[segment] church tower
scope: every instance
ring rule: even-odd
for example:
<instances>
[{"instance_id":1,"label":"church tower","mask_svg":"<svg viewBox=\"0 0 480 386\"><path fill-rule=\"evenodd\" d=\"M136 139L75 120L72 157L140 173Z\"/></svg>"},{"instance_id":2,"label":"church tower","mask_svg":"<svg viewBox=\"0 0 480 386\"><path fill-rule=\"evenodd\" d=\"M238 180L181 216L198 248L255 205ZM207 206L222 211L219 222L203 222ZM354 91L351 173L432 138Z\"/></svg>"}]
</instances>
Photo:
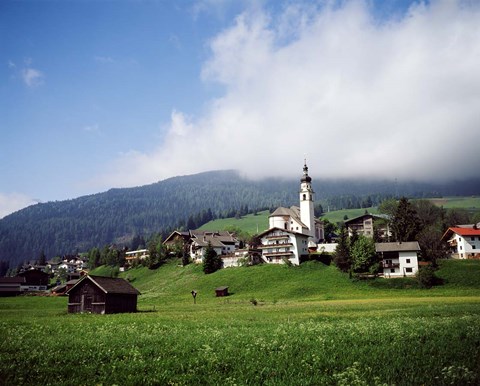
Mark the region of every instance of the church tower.
<instances>
[{"instance_id":1,"label":"church tower","mask_svg":"<svg viewBox=\"0 0 480 386\"><path fill-rule=\"evenodd\" d=\"M303 224L305 224L309 230L308 234L313 240L315 237L315 230L314 207L314 192L311 183L311 178L308 174L308 168L305 160L303 171L303 175L301 179L300 190L299 194L300 196L300 218Z\"/></svg>"}]
</instances>

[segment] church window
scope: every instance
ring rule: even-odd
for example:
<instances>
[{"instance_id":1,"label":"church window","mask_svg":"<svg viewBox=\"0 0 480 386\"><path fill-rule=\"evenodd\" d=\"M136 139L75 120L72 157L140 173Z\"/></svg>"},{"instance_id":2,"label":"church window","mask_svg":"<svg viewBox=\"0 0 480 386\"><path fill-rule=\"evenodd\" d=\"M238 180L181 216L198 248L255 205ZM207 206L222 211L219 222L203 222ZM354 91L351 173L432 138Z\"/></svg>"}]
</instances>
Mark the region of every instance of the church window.
<instances>
[{"instance_id":1,"label":"church window","mask_svg":"<svg viewBox=\"0 0 480 386\"><path fill-rule=\"evenodd\" d=\"M287 231L288 227L287 229L288 225L285 221L284 225L284 229L286 229Z\"/></svg>"},{"instance_id":2,"label":"church window","mask_svg":"<svg viewBox=\"0 0 480 386\"><path fill-rule=\"evenodd\" d=\"M306 194L303 194L303 200L306 200Z\"/></svg>"}]
</instances>

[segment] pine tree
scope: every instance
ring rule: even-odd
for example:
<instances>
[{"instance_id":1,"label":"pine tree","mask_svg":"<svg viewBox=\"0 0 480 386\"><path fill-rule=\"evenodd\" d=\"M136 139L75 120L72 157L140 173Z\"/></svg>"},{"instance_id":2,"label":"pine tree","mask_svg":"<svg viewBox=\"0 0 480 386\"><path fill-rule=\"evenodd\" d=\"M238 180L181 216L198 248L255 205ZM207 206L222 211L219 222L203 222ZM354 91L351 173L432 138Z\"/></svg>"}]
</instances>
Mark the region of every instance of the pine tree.
<instances>
[{"instance_id":1,"label":"pine tree","mask_svg":"<svg viewBox=\"0 0 480 386\"><path fill-rule=\"evenodd\" d=\"M222 260L217 254L209 241L208 244L205 250L203 258L203 271L207 274L213 273L222 268Z\"/></svg>"},{"instance_id":2,"label":"pine tree","mask_svg":"<svg viewBox=\"0 0 480 386\"><path fill-rule=\"evenodd\" d=\"M334 263L340 270L344 272L348 272L351 266L350 255L350 251L347 230L343 224L340 229L339 236L338 244L335 251L334 256Z\"/></svg>"},{"instance_id":3,"label":"pine tree","mask_svg":"<svg viewBox=\"0 0 480 386\"><path fill-rule=\"evenodd\" d=\"M391 226L395 240L395 241L399 242L414 241L416 237L419 230L419 221L417 213L406 197L402 197L399 202L392 219Z\"/></svg>"}]
</instances>

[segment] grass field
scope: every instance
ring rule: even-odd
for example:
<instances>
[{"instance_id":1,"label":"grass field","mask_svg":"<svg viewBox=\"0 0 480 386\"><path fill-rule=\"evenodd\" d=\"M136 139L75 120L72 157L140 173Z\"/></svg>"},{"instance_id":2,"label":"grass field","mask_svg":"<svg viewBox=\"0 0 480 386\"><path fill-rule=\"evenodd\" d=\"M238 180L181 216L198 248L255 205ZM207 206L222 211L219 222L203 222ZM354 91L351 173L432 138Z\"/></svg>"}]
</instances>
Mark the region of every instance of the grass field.
<instances>
[{"instance_id":1,"label":"grass field","mask_svg":"<svg viewBox=\"0 0 480 386\"><path fill-rule=\"evenodd\" d=\"M143 385L410 385L474 385L480 382L480 261L444 261L438 275L444 279L446 285L428 290L416 289L414 280L402 279L403 288L397 290L393 278L380 287L377 282L353 282L333 268L312 261L299 267L265 266L226 269L205 276L199 266L179 267L176 260L154 271L139 268L124 273L141 292L138 313L114 315L66 314L67 299L62 297L34 297L0 298L0 383L6 385L88 385L92 384ZM213 289L219 285L229 285L232 295L225 298L215 298ZM197 304L193 304L190 289L199 290Z\"/></svg>"}]
</instances>

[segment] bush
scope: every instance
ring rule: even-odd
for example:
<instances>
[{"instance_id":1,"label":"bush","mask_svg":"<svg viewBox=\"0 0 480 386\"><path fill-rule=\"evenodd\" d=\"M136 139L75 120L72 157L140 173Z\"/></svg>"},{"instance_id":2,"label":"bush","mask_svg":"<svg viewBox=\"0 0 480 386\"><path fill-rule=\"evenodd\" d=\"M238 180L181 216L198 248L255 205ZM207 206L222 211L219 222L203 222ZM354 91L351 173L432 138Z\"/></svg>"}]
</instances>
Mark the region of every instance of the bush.
<instances>
[{"instance_id":1,"label":"bush","mask_svg":"<svg viewBox=\"0 0 480 386\"><path fill-rule=\"evenodd\" d=\"M434 285L441 284L441 280L435 275L435 271L433 267L431 266L424 266L426 267L421 267L417 272L416 277L420 288L428 288L426 289L433 287Z\"/></svg>"}]
</instances>

